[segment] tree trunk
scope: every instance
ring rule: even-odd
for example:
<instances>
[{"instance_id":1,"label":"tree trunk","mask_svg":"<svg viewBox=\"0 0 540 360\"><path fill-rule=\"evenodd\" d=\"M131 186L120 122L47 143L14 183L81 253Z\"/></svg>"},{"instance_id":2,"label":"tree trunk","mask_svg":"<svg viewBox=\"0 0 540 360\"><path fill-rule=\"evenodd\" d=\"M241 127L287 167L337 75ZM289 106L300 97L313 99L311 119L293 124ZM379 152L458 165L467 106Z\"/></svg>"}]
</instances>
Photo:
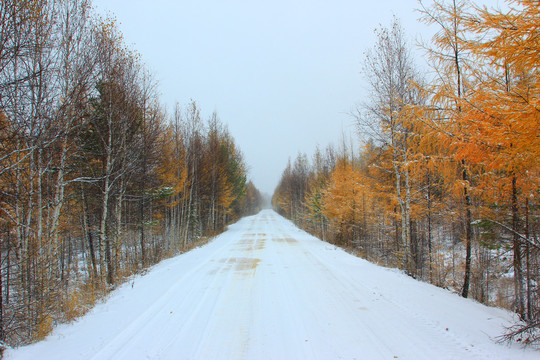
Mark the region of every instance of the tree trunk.
<instances>
[{"instance_id":1,"label":"tree trunk","mask_svg":"<svg viewBox=\"0 0 540 360\"><path fill-rule=\"evenodd\" d=\"M409 171L407 168L404 173L405 177L405 200L404 204L405 220L405 224L403 225L406 229L405 230L406 242L409 246L408 251L408 261L407 265L408 271L410 276L416 277L417 273L416 244L412 241L411 230L410 208L411 204L410 185ZM404 162L408 161L405 157Z\"/></svg>"},{"instance_id":2,"label":"tree trunk","mask_svg":"<svg viewBox=\"0 0 540 360\"><path fill-rule=\"evenodd\" d=\"M115 242L114 250L113 265L113 270L114 274L118 274L119 263L118 258L118 252L120 245L122 230L122 206L124 191L122 190L118 196L115 206L116 221ZM123 189L123 181L121 186Z\"/></svg>"},{"instance_id":3,"label":"tree trunk","mask_svg":"<svg viewBox=\"0 0 540 360\"><path fill-rule=\"evenodd\" d=\"M471 202L469 193L468 188L468 175L466 167L465 160L462 160L463 171L462 173L464 184L465 182L464 189L465 213L465 240L466 250L465 267L464 282L462 292L462 297L467 298L469 293L471 270L471 242L472 238L471 217Z\"/></svg>"},{"instance_id":4,"label":"tree trunk","mask_svg":"<svg viewBox=\"0 0 540 360\"><path fill-rule=\"evenodd\" d=\"M4 276L2 267L0 267L0 340L1 342L5 342L4 326L4 301L3 303L4 289L3 276ZM3 253L4 245L4 240L3 236L0 240L0 257L1 263L3 263L4 257L4 251ZM9 236L7 236L8 240L9 242ZM8 252L8 256L9 258L9 254Z\"/></svg>"},{"instance_id":5,"label":"tree trunk","mask_svg":"<svg viewBox=\"0 0 540 360\"><path fill-rule=\"evenodd\" d=\"M145 229L145 196L144 192L146 191L143 185L143 192L142 197L139 208L140 214L140 219L141 223L140 228L140 235L139 240L140 238L141 256L142 265L144 269L144 267L146 263L146 254L145 243L146 241L145 236L146 238Z\"/></svg>"},{"instance_id":6,"label":"tree trunk","mask_svg":"<svg viewBox=\"0 0 540 360\"><path fill-rule=\"evenodd\" d=\"M84 213L83 218L85 230L88 243L88 251L89 249L91 263L93 279L95 282L98 279L97 266L95 254L95 250L92 231L91 232L91 227L90 216L86 199L83 183L81 183L81 193L83 209Z\"/></svg>"},{"instance_id":7,"label":"tree trunk","mask_svg":"<svg viewBox=\"0 0 540 360\"><path fill-rule=\"evenodd\" d=\"M530 242L529 233L529 202L527 197L525 197L525 236L528 241L526 243L526 260L527 268L526 272L527 280L527 319L532 321L533 316L532 312L532 308L533 304L532 305L531 282L531 274L530 269L531 271L530 254L530 249L529 240Z\"/></svg>"},{"instance_id":8,"label":"tree trunk","mask_svg":"<svg viewBox=\"0 0 540 360\"><path fill-rule=\"evenodd\" d=\"M427 199L427 203L428 211L427 215L428 219L428 251L429 263L428 267L429 275L429 282L433 284L433 280L432 273L433 275L432 242L432 206L431 183L431 177L429 172L428 174L428 178Z\"/></svg>"},{"instance_id":9,"label":"tree trunk","mask_svg":"<svg viewBox=\"0 0 540 360\"><path fill-rule=\"evenodd\" d=\"M525 290L522 269L522 255L521 242L518 235L519 227L518 198L517 200L517 180L515 174L512 178L512 196L511 200L512 216L513 244L513 258L514 274L515 296L515 311L522 319L526 319L524 299L525 301Z\"/></svg>"},{"instance_id":10,"label":"tree trunk","mask_svg":"<svg viewBox=\"0 0 540 360\"><path fill-rule=\"evenodd\" d=\"M52 219L51 224L50 231L50 235L51 241L54 247L58 242L58 233L60 216L64 201L64 192L65 188L64 175L64 171L67 155L67 148L66 141L67 140L63 139L61 147L60 163L58 167L58 171L55 183L55 191L53 203Z\"/></svg>"},{"instance_id":11,"label":"tree trunk","mask_svg":"<svg viewBox=\"0 0 540 360\"><path fill-rule=\"evenodd\" d=\"M109 183L109 178L107 175L105 179L104 190L102 196L101 213L99 237L100 243L101 246L105 245L105 258L107 269L107 281L110 285L113 283L112 270L110 240L106 233L107 228L106 224L108 215L108 205L110 192Z\"/></svg>"}]
</instances>

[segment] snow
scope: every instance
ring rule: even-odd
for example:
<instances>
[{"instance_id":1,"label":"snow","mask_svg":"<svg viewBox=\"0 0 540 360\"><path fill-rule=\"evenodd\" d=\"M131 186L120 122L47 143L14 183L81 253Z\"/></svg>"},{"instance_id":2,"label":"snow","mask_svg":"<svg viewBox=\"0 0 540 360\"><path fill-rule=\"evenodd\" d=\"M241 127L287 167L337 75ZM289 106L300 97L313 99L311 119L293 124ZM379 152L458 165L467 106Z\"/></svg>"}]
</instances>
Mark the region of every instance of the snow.
<instances>
[{"instance_id":1,"label":"snow","mask_svg":"<svg viewBox=\"0 0 540 360\"><path fill-rule=\"evenodd\" d=\"M339 359L540 359L540 352L497 344L495 340L514 319L511 312L485 306L422 282L415 281L396 270L379 267L349 254L298 229L291 223L269 209L254 216L242 219L207 245L158 264L146 274L138 277L115 290L108 299L74 324L60 325L45 341L8 351L7 359Z\"/></svg>"}]
</instances>

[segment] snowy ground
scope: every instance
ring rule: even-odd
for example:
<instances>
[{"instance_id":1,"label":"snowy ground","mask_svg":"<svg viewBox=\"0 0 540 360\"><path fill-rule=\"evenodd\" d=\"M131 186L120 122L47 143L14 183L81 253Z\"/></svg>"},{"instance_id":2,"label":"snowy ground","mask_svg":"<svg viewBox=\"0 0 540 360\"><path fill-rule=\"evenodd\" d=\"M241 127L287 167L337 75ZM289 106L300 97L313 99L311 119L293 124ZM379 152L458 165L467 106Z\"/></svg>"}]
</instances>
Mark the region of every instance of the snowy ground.
<instances>
[{"instance_id":1,"label":"snowy ground","mask_svg":"<svg viewBox=\"0 0 540 360\"><path fill-rule=\"evenodd\" d=\"M122 286L105 302L74 324L61 326L45 341L8 352L9 359L276 359L540 359L540 352L526 351L494 343L494 339L512 318L512 314L499 309L489 308L430 285L413 280L393 270L378 267L308 235L274 212L267 210L253 217L243 219L209 244L155 266L148 274Z\"/></svg>"}]
</instances>

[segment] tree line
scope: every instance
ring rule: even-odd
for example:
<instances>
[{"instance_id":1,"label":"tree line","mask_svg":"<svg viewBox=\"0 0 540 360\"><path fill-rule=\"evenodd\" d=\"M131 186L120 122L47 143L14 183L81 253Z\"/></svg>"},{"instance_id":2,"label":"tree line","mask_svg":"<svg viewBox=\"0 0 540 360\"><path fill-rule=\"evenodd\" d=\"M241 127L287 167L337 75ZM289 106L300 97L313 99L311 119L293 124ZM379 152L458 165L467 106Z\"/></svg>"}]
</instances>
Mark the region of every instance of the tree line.
<instances>
[{"instance_id":1,"label":"tree line","mask_svg":"<svg viewBox=\"0 0 540 360\"><path fill-rule=\"evenodd\" d=\"M364 145L356 152L346 142L337 150L330 146L324 152L318 148L311 162L303 153L286 167L273 197L274 208L306 229L327 241L347 247L371 261L401 268L409 275L455 291L484 303L513 309L522 321L507 333L505 339L531 343L540 340L540 202L539 160L540 156L540 38L538 34L540 11L537 1L527 0L508 1L508 10L504 11L475 6L468 1L433 1L429 6L419 1L422 21L438 29L430 43L421 45L432 68L429 74L418 70L398 19L388 28L382 27L376 31L376 45L366 53L363 70L369 90L366 100L352 112Z\"/></svg>"},{"instance_id":2,"label":"tree line","mask_svg":"<svg viewBox=\"0 0 540 360\"><path fill-rule=\"evenodd\" d=\"M89 0L3 0L0 4L0 341L15 346L44 338L56 323L70 320L88 310L98 298L128 276L165 258L186 250L208 236L222 231L227 224L240 216L258 211L262 201L260 193L247 178L247 166L231 135L215 113L207 120L202 119L198 105L193 101L184 107L176 106L172 115L167 114L160 102L155 82L136 52L126 47L114 20L101 18L93 12Z\"/></svg>"}]
</instances>

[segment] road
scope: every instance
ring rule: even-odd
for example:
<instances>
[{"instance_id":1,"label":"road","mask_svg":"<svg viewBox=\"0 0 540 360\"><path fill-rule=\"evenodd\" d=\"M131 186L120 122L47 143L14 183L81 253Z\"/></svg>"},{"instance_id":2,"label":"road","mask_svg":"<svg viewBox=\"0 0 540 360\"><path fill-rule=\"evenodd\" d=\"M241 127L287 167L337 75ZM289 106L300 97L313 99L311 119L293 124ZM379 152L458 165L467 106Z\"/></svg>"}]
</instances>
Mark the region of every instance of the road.
<instances>
[{"instance_id":1,"label":"road","mask_svg":"<svg viewBox=\"0 0 540 360\"><path fill-rule=\"evenodd\" d=\"M242 219L207 245L158 264L147 273L120 287L107 300L74 324L59 326L46 341L11 351L8 359L280 359L536 359L540 354L494 343L494 339L513 317L509 312L484 306L430 285L416 281L395 270L378 267L308 235L271 210L266 210L255 216Z\"/></svg>"}]
</instances>

